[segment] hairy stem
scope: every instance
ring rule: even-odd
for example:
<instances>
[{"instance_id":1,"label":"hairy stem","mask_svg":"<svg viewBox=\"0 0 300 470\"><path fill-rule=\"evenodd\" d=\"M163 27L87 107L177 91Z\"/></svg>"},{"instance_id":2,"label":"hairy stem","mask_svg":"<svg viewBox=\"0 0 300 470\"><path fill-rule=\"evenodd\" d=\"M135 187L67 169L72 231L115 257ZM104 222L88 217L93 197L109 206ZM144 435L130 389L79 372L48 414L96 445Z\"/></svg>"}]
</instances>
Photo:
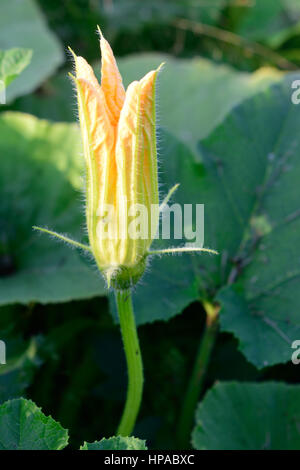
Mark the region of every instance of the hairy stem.
<instances>
[{"instance_id":1,"label":"hairy stem","mask_svg":"<svg viewBox=\"0 0 300 470\"><path fill-rule=\"evenodd\" d=\"M143 389L143 367L137 332L134 315L130 290L125 291L116 291L116 302L119 316L121 331L124 347L128 371L128 385L127 396L124 411L118 428L117 435L128 436L132 433L140 407Z\"/></svg>"},{"instance_id":2,"label":"hairy stem","mask_svg":"<svg viewBox=\"0 0 300 470\"><path fill-rule=\"evenodd\" d=\"M179 420L178 431L178 443L181 449L186 449L190 447L190 435L194 420L195 411L199 397L203 389L204 380L207 369L215 342L218 330L218 314L219 308L205 301L203 304L206 312L206 323L205 330L200 343L193 369L188 385L184 399Z\"/></svg>"}]
</instances>

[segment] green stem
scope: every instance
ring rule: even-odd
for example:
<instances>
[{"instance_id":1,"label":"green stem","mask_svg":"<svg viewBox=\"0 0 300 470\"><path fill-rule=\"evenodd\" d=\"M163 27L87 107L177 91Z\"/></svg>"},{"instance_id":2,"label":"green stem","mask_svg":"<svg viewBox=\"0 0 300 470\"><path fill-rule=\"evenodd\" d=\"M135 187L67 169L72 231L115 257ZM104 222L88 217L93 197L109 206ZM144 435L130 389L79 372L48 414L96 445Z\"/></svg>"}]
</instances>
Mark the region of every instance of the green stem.
<instances>
[{"instance_id":1,"label":"green stem","mask_svg":"<svg viewBox=\"0 0 300 470\"><path fill-rule=\"evenodd\" d=\"M140 407L143 389L143 367L137 332L134 315L130 290L126 290L124 291L115 291L116 301L119 316L121 331L126 357L128 372L128 386L126 402L122 417L118 428L117 435L128 436L132 433Z\"/></svg>"},{"instance_id":2,"label":"green stem","mask_svg":"<svg viewBox=\"0 0 300 470\"><path fill-rule=\"evenodd\" d=\"M178 431L178 443L181 449L186 449L190 447L190 435L194 420L195 410L201 393L203 389L204 380L207 369L215 342L218 330L218 314L219 308L205 301L203 304L206 312L206 324L204 334L203 334L196 358L193 369L184 399L179 420Z\"/></svg>"}]
</instances>

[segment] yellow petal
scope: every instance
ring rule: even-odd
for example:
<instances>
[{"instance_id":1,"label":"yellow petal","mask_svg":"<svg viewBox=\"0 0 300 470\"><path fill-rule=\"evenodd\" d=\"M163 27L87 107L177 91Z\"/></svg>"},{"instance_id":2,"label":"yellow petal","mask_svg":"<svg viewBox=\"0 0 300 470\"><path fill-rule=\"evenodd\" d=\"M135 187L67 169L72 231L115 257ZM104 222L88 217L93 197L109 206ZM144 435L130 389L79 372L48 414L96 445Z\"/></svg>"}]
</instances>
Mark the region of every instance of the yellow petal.
<instances>
[{"instance_id":1,"label":"yellow petal","mask_svg":"<svg viewBox=\"0 0 300 470\"><path fill-rule=\"evenodd\" d=\"M90 82L80 77L77 81L81 100L80 107L80 123L81 123L84 136L84 140L86 139L89 145L89 149L93 152L93 156L102 170L105 163L106 156L112 152L114 145L114 130L109 120L107 113L104 95L100 87L99 87L98 91L92 86Z\"/></svg>"},{"instance_id":2,"label":"yellow petal","mask_svg":"<svg viewBox=\"0 0 300 470\"><path fill-rule=\"evenodd\" d=\"M153 229L155 233L159 220L158 211L155 215L151 210L152 205L158 206L159 202L158 183L157 152L156 144L155 107L155 84L158 70L149 72L140 82L140 116L139 121L141 129L140 143L139 147L141 154L140 158L142 167L141 176L143 180L143 185L144 203L148 209L148 219L149 229ZM141 248L144 252L150 247L152 240L149 232L149 238L142 241Z\"/></svg>"},{"instance_id":3,"label":"yellow petal","mask_svg":"<svg viewBox=\"0 0 300 470\"><path fill-rule=\"evenodd\" d=\"M102 216L101 209L106 204L113 204L115 200L116 186L116 167L114 153L115 134L106 111L106 105L104 96L101 87L97 92L93 86L86 80L81 78L76 80L78 91L79 112L81 129L82 133L85 159L86 159L87 186L87 205L86 209L88 230L92 248L99 260L106 253L97 237L97 223Z\"/></svg>"},{"instance_id":4,"label":"yellow petal","mask_svg":"<svg viewBox=\"0 0 300 470\"><path fill-rule=\"evenodd\" d=\"M139 82L136 81L130 84L127 90L125 102L121 113L117 132L116 155L117 166L120 178L119 183L126 192L128 199L131 203L158 203L157 172L156 138L155 131L155 80L157 75L157 71L151 71Z\"/></svg>"},{"instance_id":5,"label":"yellow petal","mask_svg":"<svg viewBox=\"0 0 300 470\"><path fill-rule=\"evenodd\" d=\"M96 77L92 68L84 58L80 56L76 56L75 62L76 70L76 77L79 79L84 79L87 81L98 91L100 87L99 83Z\"/></svg>"},{"instance_id":6,"label":"yellow petal","mask_svg":"<svg viewBox=\"0 0 300 470\"><path fill-rule=\"evenodd\" d=\"M139 202L137 198L140 193L138 186L141 181L138 177L138 171L140 176L138 148L139 143L138 134L139 128L138 124L139 114L139 99L140 83L136 81L130 84L126 92L126 98L121 112L117 130L116 154L117 174L117 207L121 207L124 203L122 198L126 197L126 211L122 210L120 215L120 219L124 232L128 235L128 226L129 222L127 213L131 205ZM138 245L137 240L127 239L122 242L119 247L119 256L123 264L128 265L133 264L137 257Z\"/></svg>"},{"instance_id":7,"label":"yellow petal","mask_svg":"<svg viewBox=\"0 0 300 470\"><path fill-rule=\"evenodd\" d=\"M158 71L151 71L140 81L131 83L127 89L125 101L121 112L117 130L116 154L117 174L117 201L121 200L122 194L127 196L128 208L133 204L142 204L148 209L148 231L151 226L151 205L159 203L158 186L155 123L155 81ZM151 243L150 233L148 239L130 240L124 248L128 252L123 254L126 263L134 262L146 249ZM123 221L124 226L127 221Z\"/></svg>"},{"instance_id":8,"label":"yellow petal","mask_svg":"<svg viewBox=\"0 0 300 470\"><path fill-rule=\"evenodd\" d=\"M75 70L77 79L83 79L89 82L100 95L103 96L100 85L96 77L92 68L84 58L80 56L76 56L70 47L69 49L73 56L75 63ZM106 113L107 113L111 122L115 120L110 110L107 105L105 100Z\"/></svg>"},{"instance_id":9,"label":"yellow petal","mask_svg":"<svg viewBox=\"0 0 300 470\"><path fill-rule=\"evenodd\" d=\"M122 79L115 60L110 44L105 40L99 28L100 36L101 62L101 87L104 93L107 105L113 117L112 123L116 125L119 119L120 113L124 103L125 97L125 91L123 86Z\"/></svg>"},{"instance_id":10,"label":"yellow petal","mask_svg":"<svg viewBox=\"0 0 300 470\"><path fill-rule=\"evenodd\" d=\"M142 127L144 155L143 160L143 174L145 190L149 204L158 204L158 187L157 164L156 133L155 120L155 83L158 71L159 70L148 72L148 74L140 81L140 110Z\"/></svg>"},{"instance_id":11,"label":"yellow petal","mask_svg":"<svg viewBox=\"0 0 300 470\"><path fill-rule=\"evenodd\" d=\"M140 90L140 82L134 81L128 87L124 104L121 112L117 130L116 157L118 176L118 185L123 194L125 194L129 203L137 203L138 183L142 180L137 176L140 176L142 168L138 168L141 162L139 156L139 131L140 133L139 120Z\"/></svg>"}]
</instances>

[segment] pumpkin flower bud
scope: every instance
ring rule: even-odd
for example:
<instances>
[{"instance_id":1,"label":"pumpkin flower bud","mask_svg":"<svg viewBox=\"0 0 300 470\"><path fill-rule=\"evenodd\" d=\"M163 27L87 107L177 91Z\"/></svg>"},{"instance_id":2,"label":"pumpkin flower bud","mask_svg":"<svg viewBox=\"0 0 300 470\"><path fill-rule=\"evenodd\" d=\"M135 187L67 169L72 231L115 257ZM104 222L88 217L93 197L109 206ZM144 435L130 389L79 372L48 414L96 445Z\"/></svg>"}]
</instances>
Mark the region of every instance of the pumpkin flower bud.
<instances>
[{"instance_id":1,"label":"pumpkin flower bud","mask_svg":"<svg viewBox=\"0 0 300 470\"><path fill-rule=\"evenodd\" d=\"M101 70L101 85L97 80L92 69L85 59L74 54L76 73L74 79L77 89L79 115L86 169L86 219L91 250L99 268L106 278L116 288L125 289L135 283L144 272L147 254L158 225L159 217L159 206L155 114L155 85L158 69L150 72L140 80L130 84L125 92L120 74L111 47L99 30L102 61Z\"/></svg>"},{"instance_id":2,"label":"pumpkin flower bud","mask_svg":"<svg viewBox=\"0 0 300 470\"><path fill-rule=\"evenodd\" d=\"M86 215L89 240L89 246L46 228L34 226L33 228L55 237L76 247L92 253L100 270L106 278L108 285L121 290L127 290L138 281L144 272L148 256L186 253L205 252L217 254L215 250L198 246L182 246L150 251L150 247L157 234L160 213L165 207L179 185L175 184L159 206L156 140L155 113L155 84L159 68L146 74L141 80L132 82L125 92L122 81L112 50L99 29L102 60L100 85L91 67L84 58L77 56L71 49L75 62L75 76L71 75L76 85L77 91L79 115L86 169Z\"/></svg>"}]
</instances>

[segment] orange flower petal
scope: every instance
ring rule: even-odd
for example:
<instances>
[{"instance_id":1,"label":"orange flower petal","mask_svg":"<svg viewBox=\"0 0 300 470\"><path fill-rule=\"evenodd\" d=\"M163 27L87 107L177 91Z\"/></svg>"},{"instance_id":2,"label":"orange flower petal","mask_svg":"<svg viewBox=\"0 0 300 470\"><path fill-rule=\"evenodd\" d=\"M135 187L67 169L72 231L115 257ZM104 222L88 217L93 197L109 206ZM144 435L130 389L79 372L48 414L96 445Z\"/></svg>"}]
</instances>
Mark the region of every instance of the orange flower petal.
<instances>
[{"instance_id":1,"label":"orange flower petal","mask_svg":"<svg viewBox=\"0 0 300 470\"><path fill-rule=\"evenodd\" d=\"M138 192L137 186L140 180L138 177L142 168L137 169L140 163L139 152L139 134L140 130L139 121L140 89L140 83L134 80L128 87L124 104L121 112L117 130L116 155L116 159L118 175L118 184L120 189L127 197L129 203L135 203L137 198Z\"/></svg>"},{"instance_id":2,"label":"orange flower petal","mask_svg":"<svg viewBox=\"0 0 300 470\"><path fill-rule=\"evenodd\" d=\"M155 83L158 70L149 72L140 82L140 110L142 126L142 133L144 154L143 161L143 175L145 190L145 194L148 200L148 204L158 204L158 188L157 165L156 133L155 120Z\"/></svg>"},{"instance_id":3,"label":"orange flower petal","mask_svg":"<svg viewBox=\"0 0 300 470\"><path fill-rule=\"evenodd\" d=\"M144 253L151 243L151 239L149 231L151 226L151 204L159 204L158 188L155 121L155 81L158 71L151 71L140 81L131 83L127 89L125 101L121 112L117 130L116 154L117 174L117 207L123 195L127 197L128 209L133 204L144 204L148 211L148 228L149 238L128 241L124 246L122 255L126 263L134 262L140 253ZM127 225L129 221L123 221L123 225Z\"/></svg>"},{"instance_id":4,"label":"orange flower petal","mask_svg":"<svg viewBox=\"0 0 300 470\"><path fill-rule=\"evenodd\" d=\"M127 90L124 105L121 112L117 130L116 159L119 176L119 184L123 186L123 191L126 191L128 199L133 203L137 202L150 203L158 203L158 198L156 152L155 117L155 80L157 75L157 71L151 71L139 82L136 81L130 84ZM145 200L141 200L141 191L143 196Z\"/></svg>"},{"instance_id":5,"label":"orange flower petal","mask_svg":"<svg viewBox=\"0 0 300 470\"><path fill-rule=\"evenodd\" d=\"M100 85L96 77L92 68L84 58L80 56L76 56L75 58L76 76L78 79L84 79L87 81L98 91L100 87Z\"/></svg>"},{"instance_id":6,"label":"orange flower petal","mask_svg":"<svg viewBox=\"0 0 300 470\"><path fill-rule=\"evenodd\" d=\"M110 110L113 117L112 123L116 125L119 119L120 113L124 103L125 97L125 91L123 86L122 79L115 60L112 49L100 31L100 46L102 59L101 64L101 87L104 93L107 105Z\"/></svg>"},{"instance_id":7,"label":"orange flower petal","mask_svg":"<svg viewBox=\"0 0 300 470\"><path fill-rule=\"evenodd\" d=\"M105 99L101 87L97 92L93 86L86 80L81 78L76 80L78 88L79 111L80 123L82 132L85 158L86 158L88 178L87 187L93 198L92 204L94 209L94 215L98 210L99 204L112 202L115 198L114 182L116 179L116 168L114 154L115 133L106 111Z\"/></svg>"}]
</instances>

